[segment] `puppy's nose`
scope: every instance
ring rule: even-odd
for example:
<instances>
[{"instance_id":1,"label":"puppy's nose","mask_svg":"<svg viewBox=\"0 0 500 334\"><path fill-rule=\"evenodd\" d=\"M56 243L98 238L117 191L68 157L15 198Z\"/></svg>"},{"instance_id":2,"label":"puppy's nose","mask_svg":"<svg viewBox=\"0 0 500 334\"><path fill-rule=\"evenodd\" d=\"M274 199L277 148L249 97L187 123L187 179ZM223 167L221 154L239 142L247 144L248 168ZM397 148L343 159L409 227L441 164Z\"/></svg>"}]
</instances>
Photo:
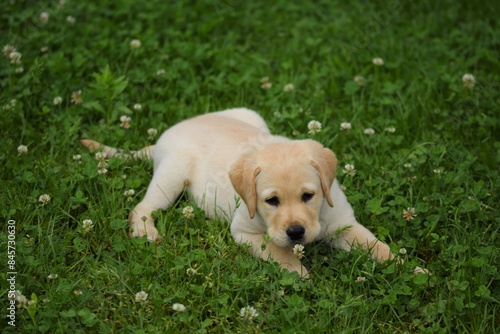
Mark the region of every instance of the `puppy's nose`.
<instances>
[{"instance_id":1,"label":"puppy's nose","mask_svg":"<svg viewBox=\"0 0 500 334\"><path fill-rule=\"evenodd\" d=\"M298 241L303 238L303 237L305 233L305 228L301 225L293 225L289 227L288 227L286 231L287 236L293 241Z\"/></svg>"}]
</instances>

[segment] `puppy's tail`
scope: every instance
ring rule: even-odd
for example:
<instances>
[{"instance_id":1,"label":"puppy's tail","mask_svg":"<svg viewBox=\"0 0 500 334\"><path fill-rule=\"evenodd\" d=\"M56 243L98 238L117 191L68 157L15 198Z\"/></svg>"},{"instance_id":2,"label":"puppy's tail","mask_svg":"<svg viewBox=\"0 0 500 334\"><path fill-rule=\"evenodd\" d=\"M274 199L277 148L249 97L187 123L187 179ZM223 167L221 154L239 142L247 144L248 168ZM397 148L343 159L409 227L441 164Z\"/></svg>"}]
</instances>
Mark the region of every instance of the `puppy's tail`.
<instances>
[{"instance_id":1,"label":"puppy's tail","mask_svg":"<svg viewBox=\"0 0 500 334\"><path fill-rule=\"evenodd\" d=\"M127 159L131 159L152 160L153 158L153 153L154 145L147 146L143 148L138 151L130 151L130 153L124 153L122 150L107 146L100 143L96 141L89 139L81 139L80 141L84 146L90 150L100 150L105 153L107 158L115 157L119 157Z\"/></svg>"}]
</instances>

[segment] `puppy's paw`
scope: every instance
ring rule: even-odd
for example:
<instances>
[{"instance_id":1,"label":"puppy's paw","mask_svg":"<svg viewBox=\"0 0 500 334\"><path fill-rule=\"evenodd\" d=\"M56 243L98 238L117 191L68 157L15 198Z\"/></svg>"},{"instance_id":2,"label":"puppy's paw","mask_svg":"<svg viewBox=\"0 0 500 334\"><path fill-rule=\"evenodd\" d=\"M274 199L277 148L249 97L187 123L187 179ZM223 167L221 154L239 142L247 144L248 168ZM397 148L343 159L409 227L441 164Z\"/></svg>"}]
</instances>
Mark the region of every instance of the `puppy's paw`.
<instances>
[{"instance_id":1,"label":"puppy's paw","mask_svg":"<svg viewBox=\"0 0 500 334\"><path fill-rule=\"evenodd\" d=\"M310 279L311 277L307 269L303 266L302 265L301 272L300 270L299 274L303 279Z\"/></svg>"},{"instance_id":2,"label":"puppy's paw","mask_svg":"<svg viewBox=\"0 0 500 334\"><path fill-rule=\"evenodd\" d=\"M139 237L147 236L147 240L151 242L158 241L160 238L158 231L155 227L153 223L146 221L142 221L138 222L130 222L130 230L131 228L130 236L133 237Z\"/></svg>"},{"instance_id":3,"label":"puppy's paw","mask_svg":"<svg viewBox=\"0 0 500 334\"><path fill-rule=\"evenodd\" d=\"M161 238L157 230L154 226L145 226L145 224L134 224L130 226L131 230L131 236L134 237L138 237L140 238L146 235L147 236L147 240L151 242L157 241Z\"/></svg>"},{"instance_id":4,"label":"puppy's paw","mask_svg":"<svg viewBox=\"0 0 500 334\"><path fill-rule=\"evenodd\" d=\"M297 265L292 265L288 263L281 263L280 265L282 269L288 270L290 272L297 272L301 278L306 279L310 279L310 275L307 269L302 265L301 264Z\"/></svg>"},{"instance_id":5,"label":"puppy's paw","mask_svg":"<svg viewBox=\"0 0 500 334\"><path fill-rule=\"evenodd\" d=\"M80 141L82 145L83 145L90 150L96 150L101 148L102 146L103 145L98 142L90 139L81 139Z\"/></svg>"}]
</instances>

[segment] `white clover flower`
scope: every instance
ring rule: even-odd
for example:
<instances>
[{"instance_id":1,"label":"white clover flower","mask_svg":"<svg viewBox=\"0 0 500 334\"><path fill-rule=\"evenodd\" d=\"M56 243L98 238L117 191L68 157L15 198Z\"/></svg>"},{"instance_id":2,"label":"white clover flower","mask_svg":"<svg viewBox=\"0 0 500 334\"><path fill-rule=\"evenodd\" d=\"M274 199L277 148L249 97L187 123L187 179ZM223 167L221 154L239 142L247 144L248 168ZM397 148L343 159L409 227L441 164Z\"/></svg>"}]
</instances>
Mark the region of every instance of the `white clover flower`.
<instances>
[{"instance_id":1,"label":"white clover flower","mask_svg":"<svg viewBox=\"0 0 500 334\"><path fill-rule=\"evenodd\" d=\"M40 48L40 52L45 53L49 50L48 46L44 46Z\"/></svg>"},{"instance_id":2,"label":"white clover flower","mask_svg":"<svg viewBox=\"0 0 500 334\"><path fill-rule=\"evenodd\" d=\"M272 88L272 83L270 81L269 77L266 76L266 77L261 78L260 81L262 83L261 88L264 89L268 89Z\"/></svg>"},{"instance_id":3,"label":"white clover flower","mask_svg":"<svg viewBox=\"0 0 500 334\"><path fill-rule=\"evenodd\" d=\"M384 64L384 62L382 58L378 57L377 57L372 60L372 61L374 65L379 66L383 66Z\"/></svg>"},{"instance_id":4,"label":"white clover flower","mask_svg":"<svg viewBox=\"0 0 500 334\"><path fill-rule=\"evenodd\" d=\"M43 206L49 203L51 199L50 195L46 194L44 194L39 197L39 201L42 205Z\"/></svg>"},{"instance_id":5,"label":"white clover flower","mask_svg":"<svg viewBox=\"0 0 500 334\"><path fill-rule=\"evenodd\" d=\"M432 171L436 174L441 174L442 172L443 171L439 168L437 168Z\"/></svg>"},{"instance_id":6,"label":"white clover flower","mask_svg":"<svg viewBox=\"0 0 500 334\"><path fill-rule=\"evenodd\" d=\"M19 290L15 290L13 294L8 294L8 299L11 300L15 300L13 299L17 300L22 294Z\"/></svg>"},{"instance_id":7,"label":"white clover flower","mask_svg":"<svg viewBox=\"0 0 500 334\"><path fill-rule=\"evenodd\" d=\"M292 83L288 83L290 84L286 84L284 87L284 92L290 92L294 90L294 84Z\"/></svg>"},{"instance_id":8,"label":"white clover flower","mask_svg":"<svg viewBox=\"0 0 500 334\"><path fill-rule=\"evenodd\" d=\"M18 302L17 307L18 308L25 308L27 307L29 302L26 296L23 295L19 290L15 290L15 300Z\"/></svg>"},{"instance_id":9,"label":"white clover flower","mask_svg":"<svg viewBox=\"0 0 500 334\"><path fill-rule=\"evenodd\" d=\"M21 65L20 67L16 67L15 72L16 73L23 73L24 71L24 69Z\"/></svg>"},{"instance_id":10,"label":"white clover flower","mask_svg":"<svg viewBox=\"0 0 500 334\"><path fill-rule=\"evenodd\" d=\"M141 47L141 41L137 39L133 39L130 43L130 47L133 49L136 49Z\"/></svg>"},{"instance_id":11,"label":"white clover flower","mask_svg":"<svg viewBox=\"0 0 500 334\"><path fill-rule=\"evenodd\" d=\"M134 104L133 109L137 111L140 111L142 109L142 105L140 104Z\"/></svg>"},{"instance_id":12,"label":"white clover flower","mask_svg":"<svg viewBox=\"0 0 500 334\"><path fill-rule=\"evenodd\" d=\"M404 255L408 254L407 253L407 252L406 248L400 248L399 250L399 254Z\"/></svg>"},{"instance_id":13,"label":"white clover flower","mask_svg":"<svg viewBox=\"0 0 500 334\"><path fill-rule=\"evenodd\" d=\"M300 135L300 131L296 130L293 130L292 133L293 136L297 136Z\"/></svg>"},{"instance_id":14,"label":"white clover flower","mask_svg":"<svg viewBox=\"0 0 500 334\"><path fill-rule=\"evenodd\" d=\"M132 201L132 196L136 195L135 194L135 190L133 189L129 189L124 192L124 195L127 199L127 201Z\"/></svg>"},{"instance_id":15,"label":"white clover flower","mask_svg":"<svg viewBox=\"0 0 500 334\"><path fill-rule=\"evenodd\" d=\"M20 64L21 62L21 60L22 54L16 51L12 51L9 55L10 60L11 64Z\"/></svg>"},{"instance_id":16,"label":"white clover flower","mask_svg":"<svg viewBox=\"0 0 500 334\"><path fill-rule=\"evenodd\" d=\"M375 130L372 128L367 128L364 130L364 134L367 135L373 135L375 134Z\"/></svg>"},{"instance_id":17,"label":"white clover flower","mask_svg":"<svg viewBox=\"0 0 500 334\"><path fill-rule=\"evenodd\" d=\"M364 76L358 75L354 77L354 80L358 86L363 86L364 84L364 82L365 78L363 77Z\"/></svg>"},{"instance_id":18,"label":"white clover flower","mask_svg":"<svg viewBox=\"0 0 500 334\"><path fill-rule=\"evenodd\" d=\"M105 160L107 156L108 155L104 152L99 152L95 153L95 159L100 162Z\"/></svg>"},{"instance_id":19,"label":"white clover flower","mask_svg":"<svg viewBox=\"0 0 500 334\"><path fill-rule=\"evenodd\" d=\"M98 174L102 175L107 173L107 169L104 167L107 167L107 163L106 160L107 154L104 152L98 152L95 154L95 158L98 162Z\"/></svg>"},{"instance_id":20,"label":"white clover flower","mask_svg":"<svg viewBox=\"0 0 500 334\"><path fill-rule=\"evenodd\" d=\"M346 186L342 185L341 184L340 188L344 193L347 189Z\"/></svg>"},{"instance_id":21,"label":"white clover flower","mask_svg":"<svg viewBox=\"0 0 500 334\"><path fill-rule=\"evenodd\" d=\"M403 210L403 218L408 222L412 220L417 216L415 208L410 208L410 207L405 210Z\"/></svg>"},{"instance_id":22,"label":"white clover flower","mask_svg":"<svg viewBox=\"0 0 500 334\"><path fill-rule=\"evenodd\" d=\"M88 219L84 219L82 223L82 227L84 231L85 232L89 232L94 228L94 224L93 224L92 220Z\"/></svg>"},{"instance_id":23,"label":"white clover flower","mask_svg":"<svg viewBox=\"0 0 500 334\"><path fill-rule=\"evenodd\" d=\"M62 103L63 99L61 96L56 96L53 100L53 104L56 105L60 105Z\"/></svg>"},{"instance_id":24,"label":"white clover flower","mask_svg":"<svg viewBox=\"0 0 500 334\"><path fill-rule=\"evenodd\" d=\"M251 306L247 306L240 309L240 316L244 321L251 322L259 315L255 308Z\"/></svg>"},{"instance_id":25,"label":"white clover flower","mask_svg":"<svg viewBox=\"0 0 500 334\"><path fill-rule=\"evenodd\" d=\"M123 114L120 118L120 127L125 129L129 129L130 127L130 125L131 117L124 115Z\"/></svg>"},{"instance_id":26,"label":"white clover flower","mask_svg":"<svg viewBox=\"0 0 500 334\"><path fill-rule=\"evenodd\" d=\"M293 248L293 252L295 256L299 259L302 259L304 256L304 245L298 244L296 244Z\"/></svg>"},{"instance_id":27,"label":"white clover flower","mask_svg":"<svg viewBox=\"0 0 500 334\"><path fill-rule=\"evenodd\" d=\"M317 133L321 132L322 126L320 122L315 120L313 120L308 123L309 134L315 135Z\"/></svg>"},{"instance_id":28,"label":"white clover flower","mask_svg":"<svg viewBox=\"0 0 500 334\"><path fill-rule=\"evenodd\" d=\"M192 276L193 276L197 274L197 270L193 268L188 268L186 271L187 275Z\"/></svg>"},{"instance_id":29,"label":"white clover flower","mask_svg":"<svg viewBox=\"0 0 500 334\"><path fill-rule=\"evenodd\" d=\"M52 274L52 273L48 275L47 278L50 279L56 279L58 278L58 274Z\"/></svg>"},{"instance_id":30,"label":"white clover flower","mask_svg":"<svg viewBox=\"0 0 500 334\"><path fill-rule=\"evenodd\" d=\"M266 82L262 84L261 87L263 89L267 90L271 88L272 88L272 83L270 82Z\"/></svg>"},{"instance_id":31,"label":"white clover flower","mask_svg":"<svg viewBox=\"0 0 500 334\"><path fill-rule=\"evenodd\" d=\"M151 140L152 140L157 136L158 132L158 130L154 128L151 128L147 130L148 135L148 139Z\"/></svg>"},{"instance_id":32,"label":"white clover flower","mask_svg":"<svg viewBox=\"0 0 500 334\"><path fill-rule=\"evenodd\" d=\"M396 132L396 128L394 127L388 127L383 130L389 133L394 133Z\"/></svg>"},{"instance_id":33,"label":"white clover flower","mask_svg":"<svg viewBox=\"0 0 500 334\"><path fill-rule=\"evenodd\" d=\"M2 48L2 52L3 52L6 58L10 59L10 55L11 53L16 51L15 47L9 44L7 44Z\"/></svg>"},{"instance_id":34,"label":"white clover flower","mask_svg":"<svg viewBox=\"0 0 500 334\"><path fill-rule=\"evenodd\" d=\"M172 305L172 309L177 312L182 312L186 311L186 309L185 305L184 305L180 303L175 303Z\"/></svg>"},{"instance_id":35,"label":"white clover flower","mask_svg":"<svg viewBox=\"0 0 500 334\"><path fill-rule=\"evenodd\" d=\"M81 159L81 155L79 154L75 154L77 155L73 155L72 158L74 161L80 161Z\"/></svg>"},{"instance_id":36,"label":"white clover flower","mask_svg":"<svg viewBox=\"0 0 500 334\"><path fill-rule=\"evenodd\" d=\"M73 16L67 16L66 19L67 22L71 24L73 24L77 21L76 20Z\"/></svg>"},{"instance_id":37,"label":"white clover flower","mask_svg":"<svg viewBox=\"0 0 500 334\"><path fill-rule=\"evenodd\" d=\"M462 80L464 84L464 88L468 89L472 89L474 87L475 81L476 81L474 76L471 74L464 74L462 78Z\"/></svg>"},{"instance_id":38,"label":"white clover flower","mask_svg":"<svg viewBox=\"0 0 500 334\"><path fill-rule=\"evenodd\" d=\"M76 289L72 292L77 296L79 296L83 294L83 293L80 289Z\"/></svg>"},{"instance_id":39,"label":"white clover flower","mask_svg":"<svg viewBox=\"0 0 500 334\"><path fill-rule=\"evenodd\" d=\"M463 82L467 82L470 81L475 82L475 78L472 74L468 74L468 73L463 75L462 80Z\"/></svg>"},{"instance_id":40,"label":"white clover flower","mask_svg":"<svg viewBox=\"0 0 500 334\"><path fill-rule=\"evenodd\" d=\"M192 206L187 206L183 208L182 213L185 218L190 219L194 217L194 210Z\"/></svg>"},{"instance_id":41,"label":"white clover flower","mask_svg":"<svg viewBox=\"0 0 500 334\"><path fill-rule=\"evenodd\" d=\"M39 16L40 21L44 24L46 24L48 22L50 15L46 12L42 12Z\"/></svg>"},{"instance_id":42,"label":"white clover flower","mask_svg":"<svg viewBox=\"0 0 500 334\"><path fill-rule=\"evenodd\" d=\"M406 163L402 166L405 168L409 168L408 169L412 167L412 164L410 163Z\"/></svg>"},{"instance_id":43,"label":"white clover flower","mask_svg":"<svg viewBox=\"0 0 500 334\"><path fill-rule=\"evenodd\" d=\"M359 276L356 278L356 282L362 282L366 281L366 278L363 276Z\"/></svg>"},{"instance_id":44,"label":"white clover flower","mask_svg":"<svg viewBox=\"0 0 500 334\"><path fill-rule=\"evenodd\" d=\"M347 122L342 122L340 126L340 130L342 131L346 130L350 130L352 127L351 123Z\"/></svg>"},{"instance_id":45,"label":"white clover flower","mask_svg":"<svg viewBox=\"0 0 500 334\"><path fill-rule=\"evenodd\" d=\"M23 145L19 145L17 149L18 153L21 154L26 154L28 153L28 149L27 146Z\"/></svg>"},{"instance_id":46,"label":"white clover flower","mask_svg":"<svg viewBox=\"0 0 500 334\"><path fill-rule=\"evenodd\" d=\"M126 190L124 193L125 198L126 197L130 197L134 195L135 194L135 190L133 189L128 189L130 190Z\"/></svg>"},{"instance_id":47,"label":"white clover flower","mask_svg":"<svg viewBox=\"0 0 500 334\"><path fill-rule=\"evenodd\" d=\"M107 162L105 161L99 161L97 166L100 170L100 168L104 168L107 167Z\"/></svg>"},{"instance_id":48,"label":"white clover flower","mask_svg":"<svg viewBox=\"0 0 500 334\"><path fill-rule=\"evenodd\" d=\"M164 69L161 69L157 70L156 74L157 76L161 76L165 74L165 70Z\"/></svg>"},{"instance_id":49,"label":"white clover flower","mask_svg":"<svg viewBox=\"0 0 500 334\"><path fill-rule=\"evenodd\" d=\"M137 293L136 293L135 297L135 301L143 303L147 301L148 295L146 292L142 291L141 291Z\"/></svg>"},{"instance_id":50,"label":"white clover flower","mask_svg":"<svg viewBox=\"0 0 500 334\"><path fill-rule=\"evenodd\" d=\"M346 175L348 175L352 177L356 175L356 171L354 165L350 164L346 164L344 167L343 172Z\"/></svg>"},{"instance_id":51,"label":"white clover flower","mask_svg":"<svg viewBox=\"0 0 500 334\"><path fill-rule=\"evenodd\" d=\"M82 92L81 90L77 90L77 91L72 92L71 97L71 102L77 105L81 104L83 101L82 97L81 96Z\"/></svg>"}]
</instances>

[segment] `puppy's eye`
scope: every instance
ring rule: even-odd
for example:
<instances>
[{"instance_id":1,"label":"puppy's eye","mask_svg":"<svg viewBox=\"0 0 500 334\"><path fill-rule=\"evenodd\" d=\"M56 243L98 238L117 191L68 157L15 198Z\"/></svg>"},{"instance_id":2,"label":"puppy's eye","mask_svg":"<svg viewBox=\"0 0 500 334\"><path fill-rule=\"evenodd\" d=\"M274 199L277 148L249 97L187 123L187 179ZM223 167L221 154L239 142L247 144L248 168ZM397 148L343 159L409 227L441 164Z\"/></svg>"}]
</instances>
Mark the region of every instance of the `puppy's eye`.
<instances>
[{"instance_id":1,"label":"puppy's eye","mask_svg":"<svg viewBox=\"0 0 500 334\"><path fill-rule=\"evenodd\" d=\"M275 196L268 198L264 201L268 204L272 206L276 206L275 207L279 206L280 203L278 198Z\"/></svg>"},{"instance_id":2,"label":"puppy's eye","mask_svg":"<svg viewBox=\"0 0 500 334\"><path fill-rule=\"evenodd\" d=\"M314 197L314 193L304 193L301 198L303 202L307 202L313 198Z\"/></svg>"}]
</instances>

